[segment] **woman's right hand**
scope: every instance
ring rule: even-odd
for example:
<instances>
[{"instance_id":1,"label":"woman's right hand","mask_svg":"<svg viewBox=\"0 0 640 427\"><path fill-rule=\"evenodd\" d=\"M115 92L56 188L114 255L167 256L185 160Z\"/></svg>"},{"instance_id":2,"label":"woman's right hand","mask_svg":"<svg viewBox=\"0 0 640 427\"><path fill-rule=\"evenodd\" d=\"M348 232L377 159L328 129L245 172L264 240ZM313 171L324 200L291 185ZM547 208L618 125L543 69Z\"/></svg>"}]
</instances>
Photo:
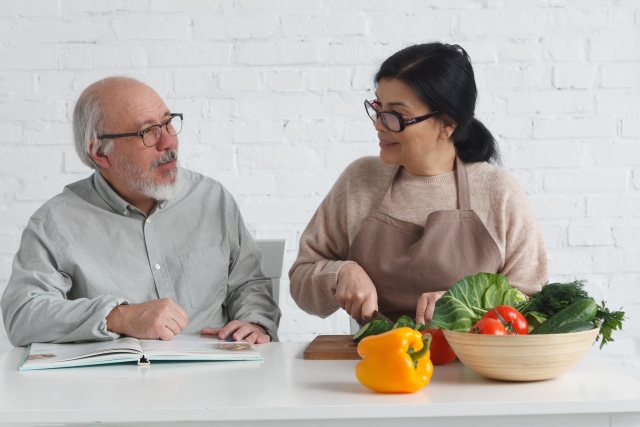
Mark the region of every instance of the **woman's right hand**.
<instances>
[{"instance_id":1,"label":"woman's right hand","mask_svg":"<svg viewBox=\"0 0 640 427\"><path fill-rule=\"evenodd\" d=\"M335 297L339 304L350 316L356 320L369 320L372 316L374 311L378 309L378 301L376 289L373 283L367 274L361 266L355 263L344 264L339 270L338 275L338 280Z\"/></svg>"}]
</instances>

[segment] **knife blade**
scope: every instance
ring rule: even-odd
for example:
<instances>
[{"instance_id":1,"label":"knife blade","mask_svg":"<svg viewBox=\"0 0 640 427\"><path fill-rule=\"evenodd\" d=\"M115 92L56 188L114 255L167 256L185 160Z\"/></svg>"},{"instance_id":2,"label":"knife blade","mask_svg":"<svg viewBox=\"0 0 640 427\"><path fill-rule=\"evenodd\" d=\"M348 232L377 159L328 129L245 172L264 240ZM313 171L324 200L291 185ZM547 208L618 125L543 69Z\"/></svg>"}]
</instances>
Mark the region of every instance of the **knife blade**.
<instances>
[{"instance_id":1,"label":"knife blade","mask_svg":"<svg viewBox=\"0 0 640 427\"><path fill-rule=\"evenodd\" d=\"M375 309L372 315L372 319L378 318L381 319L385 320L392 324L395 324L391 320L376 310Z\"/></svg>"}]
</instances>

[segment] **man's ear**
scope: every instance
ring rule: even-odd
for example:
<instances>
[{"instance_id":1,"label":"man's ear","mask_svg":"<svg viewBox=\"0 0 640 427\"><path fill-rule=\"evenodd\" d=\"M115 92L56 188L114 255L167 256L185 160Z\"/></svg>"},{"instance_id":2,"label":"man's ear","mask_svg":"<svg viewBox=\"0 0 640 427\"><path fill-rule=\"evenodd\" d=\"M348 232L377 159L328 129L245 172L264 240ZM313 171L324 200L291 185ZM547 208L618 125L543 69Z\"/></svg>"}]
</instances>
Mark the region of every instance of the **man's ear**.
<instances>
[{"instance_id":1,"label":"man's ear","mask_svg":"<svg viewBox=\"0 0 640 427\"><path fill-rule=\"evenodd\" d=\"M98 148L98 150L94 150L94 147L97 141L91 139L89 147L89 154L94 161L99 167L103 169L107 169L111 167L111 163L107 156L102 152L102 147Z\"/></svg>"},{"instance_id":2,"label":"man's ear","mask_svg":"<svg viewBox=\"0 0 640 427\"><path fill-rule=\"evenodd\" d=\"M439 139L444 140L449 139L455 130L457 126L457 124L452 118L445 114L443 114L439 117L439 121L441 125L440 128Z\"/></svg>"}]
</instances>

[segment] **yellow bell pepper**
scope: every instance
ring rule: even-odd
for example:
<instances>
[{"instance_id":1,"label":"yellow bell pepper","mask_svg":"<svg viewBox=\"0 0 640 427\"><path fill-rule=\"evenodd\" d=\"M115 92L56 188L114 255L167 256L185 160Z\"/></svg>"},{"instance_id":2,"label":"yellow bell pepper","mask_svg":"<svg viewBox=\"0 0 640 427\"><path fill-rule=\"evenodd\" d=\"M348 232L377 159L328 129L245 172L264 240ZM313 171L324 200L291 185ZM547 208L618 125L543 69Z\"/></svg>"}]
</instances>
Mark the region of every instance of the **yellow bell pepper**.
<instances>
[{"instance_id":1,"label":"yellow bell pepper","mask_svg":"<svg viewBox=\"0 0 640 427\"><path fill-rule=\"evenodd\" d=\"M433 365L431 361L429 348L431 340L431 336L407 327L403 327L378 335L369 336L361 340L358 346L358 353L364 359L356 365L355 371L358 381L365 386L375 391L385 393L413 393L425 387L429 382L433 373Z\"/></svg>"}]
</instances>

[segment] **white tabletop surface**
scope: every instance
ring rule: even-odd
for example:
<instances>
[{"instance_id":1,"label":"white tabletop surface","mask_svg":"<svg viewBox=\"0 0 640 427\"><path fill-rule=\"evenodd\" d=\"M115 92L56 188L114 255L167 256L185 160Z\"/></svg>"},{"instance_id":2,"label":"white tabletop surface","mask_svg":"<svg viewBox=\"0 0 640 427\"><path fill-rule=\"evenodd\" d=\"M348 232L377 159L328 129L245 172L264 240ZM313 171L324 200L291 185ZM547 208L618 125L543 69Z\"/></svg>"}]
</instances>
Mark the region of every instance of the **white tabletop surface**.
<instances>
[{"instance_id":1,"label":"white tabletop surface","mask_svg":"<svg viewBox=\"0 0 640 427\"><path fill-rule=\"evenodd\" d=\"M472 372L458 362L436 368L431 382L423 391L407 395L387 395L373 393L359 384L354 375L355 361L304 361L301 354L308 343L270 343L256 346L264 357L264 362L222 362L154 363L146 369L134 365L112 365L22 372L17 369L26 349L16 348L0 357L0 424L25 423L92 423L197 421L334 419L520 415L533 414L594 414L640 412L640 383L593 356L587 356L575 369L553 380L523 383L513 383L488 380Z\"/></svg>"}]
</instances>

